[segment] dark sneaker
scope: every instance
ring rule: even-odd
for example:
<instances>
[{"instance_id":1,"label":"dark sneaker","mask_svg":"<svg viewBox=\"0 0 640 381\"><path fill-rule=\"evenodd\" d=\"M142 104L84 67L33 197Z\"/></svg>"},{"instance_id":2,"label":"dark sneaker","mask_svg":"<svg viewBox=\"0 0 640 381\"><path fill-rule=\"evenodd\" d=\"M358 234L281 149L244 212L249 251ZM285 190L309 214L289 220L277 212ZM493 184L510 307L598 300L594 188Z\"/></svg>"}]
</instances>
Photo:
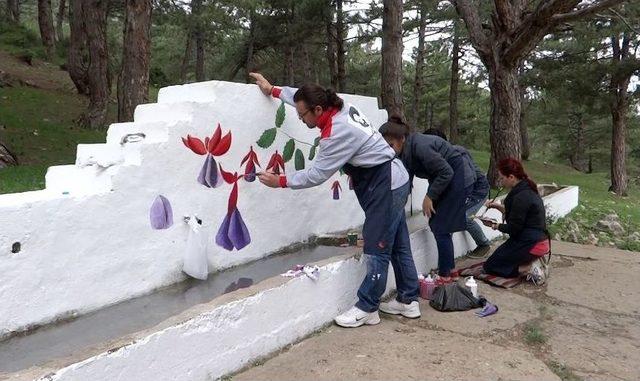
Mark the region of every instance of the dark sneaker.
<instances>
[{"instance_id":1,"label":"dark sneaker","mask_svg":"<svg viewBox=\"0 0 640 381\"><path fill-rule=\"evenodd\" d=\"M489 253L490 249L490 245L482 245L484 246L479 246L467 255L470 257L473 258L484 258Z\"/></svg>"}]
</instances>

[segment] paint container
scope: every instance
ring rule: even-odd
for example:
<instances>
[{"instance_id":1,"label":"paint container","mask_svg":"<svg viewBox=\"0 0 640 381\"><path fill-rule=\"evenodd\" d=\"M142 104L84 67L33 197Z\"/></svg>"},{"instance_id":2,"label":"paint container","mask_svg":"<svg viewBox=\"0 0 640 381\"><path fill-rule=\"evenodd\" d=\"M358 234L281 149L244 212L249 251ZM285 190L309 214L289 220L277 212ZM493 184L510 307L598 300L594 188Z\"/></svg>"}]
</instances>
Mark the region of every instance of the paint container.
<instances>
[{"instance_id":1,"label":"paint container","mask_svg":"<svg viewBox=\"0 0 640 381\"><path fill-rule=\"evenodd\" d=\"M430 300L434 291L436 286L435 282L429 273L426 278L423 277L419 277L419 287L420 297L426 300Z\"/></svg>"},{"instance_id":2,"label":"paint container","mask_svg":"<svg viewBox=\"0 0 640 381\"><path fill-rule=\"evenodd\" d=\"M347 235L347 239L349 246L356 246L357 244L358 234L356 233L348 233Z\"/></svg>"}]
</instances>

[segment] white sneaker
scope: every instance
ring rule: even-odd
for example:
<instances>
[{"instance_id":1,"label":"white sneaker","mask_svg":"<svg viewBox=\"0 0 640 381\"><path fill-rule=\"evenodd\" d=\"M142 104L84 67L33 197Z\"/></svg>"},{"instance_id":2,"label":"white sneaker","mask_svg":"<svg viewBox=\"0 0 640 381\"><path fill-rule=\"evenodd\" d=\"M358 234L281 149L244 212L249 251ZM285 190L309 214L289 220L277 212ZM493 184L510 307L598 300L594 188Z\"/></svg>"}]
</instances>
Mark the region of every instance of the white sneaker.
<instances>
[{"instance_id":1,"label":"white sneaker","mask_svg":"<svg viewBox=\"0 0 640 381\"><path fill-rule=\"evenodd\" d=\"M397 315L401 315L408 318L420 318L421 314L418 301L414 301L409 304L405 304L398 301L395 299L387 303L380 303L379 310L385 313L390 314Z\"/></svg>"},{"instance_id":2,"label":"white sneaker","mask_svg":"<svg viewBox=\"0 0 640 381\"><path fill-rule=\"evenodd\" d=\"M374 325L380 323L379 313L376 311L369 313L362 310L354 306L350 309L344 313L338 316L334 319L337 325L344 327L358 327L365 324L370 325Z\"/></svg>"}]
</instances>

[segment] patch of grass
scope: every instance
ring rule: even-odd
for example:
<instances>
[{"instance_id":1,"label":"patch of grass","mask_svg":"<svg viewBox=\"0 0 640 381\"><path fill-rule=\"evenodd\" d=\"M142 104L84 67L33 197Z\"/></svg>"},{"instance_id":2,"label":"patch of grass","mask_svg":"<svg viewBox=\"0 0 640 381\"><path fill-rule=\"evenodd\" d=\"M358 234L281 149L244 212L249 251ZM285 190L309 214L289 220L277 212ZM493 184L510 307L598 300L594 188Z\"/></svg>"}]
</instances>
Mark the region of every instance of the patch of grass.
<instances>
[{"instance_id":1,"label":"patch of grass","mask_svg":"<svg viewBox=\"0 0 640 381\"><path fill-rule=\"evenodd\" d=\"M524 333L524 339L526 344L534 346L539 345L545 344L547 342L547 338L543 330L538 323L530 323L525 326Z\"/></svg>"},{"instance_id":2,"label":"patch of grass","mask_svg":"<svg viewBox=\"0 0 640 381\"><path fill-rule=\"evenodd\" d=\"M13 23L0 22L0 49L8 52L13 55L18 55L28 52L42 59L45 56L43 47L42 47L39 36L33 31L22 25L13 24Z\"/></svg>"},{"instance_id":3,"label":"patch of grass","mask_svg":"<svg viewBox=\"0 0 640 381\"><path fill-rule=\"evenodd\" d=\"M33 59L48 60L39 34L37 24L33 27L26 23L17 24L0 21L0 49L10 54L23 60L27 61L27 58ZM68 44L68 39L64 39L62 43L56 43L56 54L51 60L53 64L58 65L65 63Z\"/></svg>"},{"instance_id":4,"label":"patch of grass","mask_svg":"<svg viewBox=\"0 0 640 381\"><path fill-rule=\"evenodd\" d=\"M559 377L560 377L562 381L582 381L582 379L574 374L572 370L568 369L565 365L555 361L551 361L551 362L547 364L551 371L555 373Z\"/></svg>"},{"instance_id":5,"label":"patch of grass","mask_svg":"<svg viewBox=\"0 0 640 381\"><path fill-rule=\"evenodd\" d=\"M97 143L105 141L106 132L87 130L76 126L74 121L85 109L85 100L75 94L24 87L0 88L0 138L16 156L21 166L0 170L0 193L20 192L44 188L44 174L49 166L74 163L77 143Z\"/></svg>"},{"instance_id":6,"label":"patch of grass","mask_svg":"<svg viewBox=\"0 0 640 381\"><path fill-rule=\"evenodd\" d=\"M45 176L48 165L23 165L25 166L10 167L0 170L0 194L9 193L14 193L35 190L44 189L45 185Z\"/></svg>"}]
</instances>

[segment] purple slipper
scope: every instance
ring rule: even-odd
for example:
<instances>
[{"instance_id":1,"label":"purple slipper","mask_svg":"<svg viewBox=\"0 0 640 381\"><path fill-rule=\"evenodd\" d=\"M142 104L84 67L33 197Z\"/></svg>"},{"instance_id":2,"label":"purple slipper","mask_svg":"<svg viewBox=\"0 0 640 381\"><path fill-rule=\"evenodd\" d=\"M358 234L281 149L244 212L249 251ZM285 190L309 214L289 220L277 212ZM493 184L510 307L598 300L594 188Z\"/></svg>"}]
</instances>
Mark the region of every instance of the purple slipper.
<instances>
[{"instance_id":1,"label":"purple slipper","mask_svg":"<svg viewBox=\"0 0 640 381\"><path fill-rule=\"evenodd\" d=\"M479 317L486 317L494 314L498 312L498 306L492 304L488 302L487 302L485 306L480 312L476 312L475 314Z\"/></svg>"}]
</instances>

